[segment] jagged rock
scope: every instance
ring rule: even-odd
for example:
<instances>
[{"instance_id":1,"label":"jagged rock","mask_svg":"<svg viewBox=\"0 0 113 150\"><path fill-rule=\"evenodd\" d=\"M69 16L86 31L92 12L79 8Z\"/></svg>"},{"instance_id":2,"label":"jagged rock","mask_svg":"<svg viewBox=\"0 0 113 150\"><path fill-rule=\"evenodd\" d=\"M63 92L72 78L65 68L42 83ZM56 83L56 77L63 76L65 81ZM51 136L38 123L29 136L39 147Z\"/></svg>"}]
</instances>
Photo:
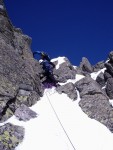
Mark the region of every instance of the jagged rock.
<instances>
[{"instance_id":1,"label":"jagged rock","mask_svg":"<svg viewBox=\"0 0 113 150\"><path fill-rule=\"evenodd\" d=\"M0 74L0 122L4 116L4 114L5 114L8 107L10 103L14 101L17 94L17 89L19 88L15 85L11 83L13 82L10 82L7 78Z\"/></svg>"},{"instance_id":2,"label":"jagged rock","mask_svg":"<svg viewBox=\"0 0 113 150\"><path fill-rule=\"evenodd\" d=\"M108 73L113 77L113 65L109 60L106 64L105 62L105 66L106 68Z\"/></svg>"},{"instance_id":3,"label":"jagged rock","mask_svg":"<svg viewBox=\"0 0 113 150\"><path fill-rule=\"evenodd\" d=\"M54 70L54 74L56 78L56 80L58 80L60 82L65 82L69 79L75 79L76 71L72 65L67 58L64 58L65 63L64 61L62 64L60 64L59 68Z\"/></svg>"},{"instance_id":4,"label":"jagged rock","mask_svg":"<svg viewBox=\"0 0 113 150\"><path fill-rule=\"evenodd\" d=\"M11 106L10 104L7 108L6 106L6 109L4 109L1 116L2 116L0 119L0 123L2 123L6 121L8 119L14 115L14 110L13 112L11 108L10 110L10 106Z\"/></svg>"},{"instance_id":5,"label":"jagged rock","mask_svg":"<svg viewBox=\"0 0 113 150\"><path fill-rule=\"evenodd\" d=\"M79 104L82 109L90 118L95 119L103 124L107 127L108 127L111 132L113 132L113 119L112 121L113 115L113 109L110 104L108 100L104 95L100 94L96 94L94 95L85 95L81 100L79 103ZM108 123L112 124L112 127L108 125Z\"/></svg>"},{"instance_id":6,"label":"jagged rock","mask_svg":"<svg viewBox=\"0 0 113 150\"><path fill-rule=\"evenodd\" d=\"M109 102L109 98L108 97L95 80L94 80L90 78L86 77L77 82L76 83L75 85L76 87L80 93L81 100L80 100L79 104L83 111L91 118L95 119L103 124L107 127L108 127L111 132L113 132L113 109Z\"/></svg>"},{"instance_id":7,"label":"jagged rock","mask_svg":"<svg viewBox=\"0 0 113 150\"><path fill-rule=\"evenodd\" d=\"M109 78L107 81L106 88L106 92L110 99L113 99L113 78Z\"/></svg>"},{"instance_id":8,"label":"jagged rock","mask_svg":"<svg viewBox=\"0 0 113 150\"><path fill-rule=\"evenodd\" d=\"M12 107L15 111L19 106L20 108L21 104L25 104L26 106L30 107L36 103L39 99L39 97L38 93L34 91L30 91L20 90L16 98L15 104L14 104L9 107Z\"/></svg>"},{"instance_id":9,"label":"jagged rock","mask_svg":"<svg viewBox=\"0 0 113 150\"><path fill-rule=\"evenodd\" d=\"M13 82L11 82L4 76L0 74L0 96L5 97L9 97L9 99L14 98L17 93L18 86L17 86L13 84L11 83Z\"/></svg>"},{"instance_id":10,"label":"jagged rock","mask_svg":"<svg viewBox=\"0 0 113 150\"><path fill-rule=\"evenodd\" d=\"M104 66L105 62L103 61L98 62L96 65L93 66L93 71L96 72L100 70L101 69L105 68L105 64Z\"/></svg>"},{"instance_id":11,"label":"jagged rock","mask_svg":"<svg viewBox=\"0 0 113 150\"><path fill-rule=\"evenodd\" d=\"M107 73L109 73L113 78L113 52L112 50L109 54L109 59L105 64L106 69Z\"/></svg>"},{"instance_id":12,"label":"jagged rock","mask_svg":"<svg viewBox=\"0 0 113 150\"><path fill-rule=\"evenodd\" d=\"M9 99L8 97L0 97L0 123L3 117L6 112L6 110Z\"/></svg>"},{"instance_id":13,"label":"jagged rock","mask_svg":"<svg viewBox=\"0 0 113 150\"><path fill-rule=\"evenodd\" d=\"M8 117L7 112L8 110L8 113L10 109L10 114L14 113L15 109L13 106L15 105L17 99L18 102L18 96L17 98L15 97L19 95L18 92L22 89L27 91L31 91L31 93L27 99L29 99L28 105L31 105L37 102L35 101L40 99L40 96L44 95L43 94L43 90L42 85L40 79L40 74L42 71L39 62L34 60L33 57L30 47L31 47L31 38L26 35L24 35L20 29L14 27L11 22L8 16L4 5L3 0L0 0L0 79L0 119L3 120ZM35 96L33 96L33 93L35 93ZM1 118L1 115L5 116Z\"/></svg>"},{"instance_id":14,"label":"jagged rock","mask_svg":"<svg viewBox=\"0 0 113 150\"><path fill-rule=\"evenodd\" d=\"M14 45L15 47L17 52L22 56L25 52L24 53L25 49L25 46L26 44L29 45L30 48L31 42L32 41L31 38L26 35L23 35L22 30L19 30L14 28L14 32L15 30L14 35L15 37L13 41L14 41Z\"/></svg>"},{"instance_id":15,"label":"jagged rock","mask_svg":"<svg viewBox=\"0 0 113 150\"><path fill-rule=\"evenodd\" d=\"M92 73L93 72L93 68L90 63L88 59L84 57L83 56L82 61L80 64L80 69L85 73Z\"/></svg>"},{"instance_id":16,"label":"jagged rock","mask_svg":"<svg viewBox=\"0 0 113 150\"><path fill-rule=\"evenodd\" d=\"M17 145L22 142L24 135L24 128L22 127L13 125L9 123L5 124L5 125L0 127L0 150L14 150Z\"/></svg>"},{"instance_id":17,"label":"jagged rock","mask_svg":"<svg viewBox=\"0 0 113 150\"><path fill-rule=\"evenodd\" d=\"M85 75L83 71L82 71L80 67L77 67L76 70L76 74Z\"/></svg>"},{"instance_id":18,"label":"jagged rock","mask_svg":"<svg viewBox=\"0 0 113 150\"><path fill-rule=\"evenodd\" d=\"M113 52L112 50L109 54L109 59L105 64L106 69L104 73L104 77L106 82L106 92L110 99L112 99L113 97Z\"/></svg>"},{"instance_id":19,"label":"jagged rock","mask_svg":"<svg viewBox=\"0 0 113 150\"><path fill-rule=\"evenodd\" d=\"M17 109L15 112L15 116L20 120L27 121L33 118L36 118L37 117L37 113L33 111L25 105L23 104L18 108Z\"/></svg>"},{"instance_id":20,"label":"jagged rock","mask_svg":"<svg viewBox=\"0 0 113 150\"><path fill-rule=\"evenodd\" d=\"M74 100L78 99L77 98L77 92L73 83L69 82L71 83L68 83L64 85L57 87L56 90L59 94L64 93L68 95L68 97Z\"/></svg>"},{"instance_id":21,"label":"jagged rock","mask_svg":"<svg viewBox=\"0 0 113 150\"><path fill-rule=\"evenodd\" d=\"M113 63L113 52L112 50L109 54L109 58L111 63Z\"/></svg>"},{"instance_id":22,"label":"jagged rock","mask_svg":"<svg viewBox=\"0 0 113 150\"><path fill-rule=\"evenodd\" d=\"M102 72L97 76L96 80L98 84L99 82L99 84L101 87L105 86L105 84L104 73Z\"/></svg>"},{"instance_id":23,"label":"jagged rock","mask_svg":"<svg viewBox=\"0 0 113 150\"><path fill-rule=\"evenodd\" d=\"M1 41L5 40L6 44L10 44L13 45L13 41L12 40L14 37L14 35L12 31L13 26L12 26L11 22L8 17L8 15L6 11L6 9L4 5L3 0L0 0L0 4L1 8L0 11L0 39ZM2 38L1 36L2 34Z\"/></svg>"},{"instance_id":24,"label":"jagged rock","mask_svg":"<svg viewBox=\"0 0 113 150\"><path fill-rule=\"evenodd\" d=\"M19 91L16 97L13 99L9 101L10 100L6 100L9 102L5 103L3 100L3 104L1 103L0 107L3 107L1 115L0 122L4 122L5 121L12 116L17 108L18 108L23 104L24 104L29 107L33 105L39 100L38 98L39 96L37 92L33 91L31 91L19 90Z\"/></svg>"},{"instance_id":25,"label":"jagged rock","mask_svg":"<svg viewBox=\"0 0 113 150\"><path fill-rule=\"evenodd\" d=\"M75 83L76 88L79 90L81 98L85 95L93 95L99 93L101 93L102 95L103 92L100 87L96 81L89 77L86 77L84 78L79 81Z\"/></svg>"},{"instance_id":26,"label":"jagged rock","mask_svg":"<svg viewBox=\"0 0 113 150\"><path fill-rule=\"evenodd\" d=\"M109 75L111 74L107 71L109 70L105 70L104 75L105 82L110 78L112 78L112 75Z\"/></svg>"}]
</instances>

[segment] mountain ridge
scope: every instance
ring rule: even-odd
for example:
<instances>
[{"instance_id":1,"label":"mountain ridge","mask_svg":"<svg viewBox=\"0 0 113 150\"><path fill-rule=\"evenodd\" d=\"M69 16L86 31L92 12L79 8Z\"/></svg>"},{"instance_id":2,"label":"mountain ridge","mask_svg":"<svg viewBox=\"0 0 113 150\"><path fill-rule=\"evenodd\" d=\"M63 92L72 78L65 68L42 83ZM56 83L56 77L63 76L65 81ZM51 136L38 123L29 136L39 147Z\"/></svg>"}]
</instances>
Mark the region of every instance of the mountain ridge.
<instances>
[{"instance_id":1,"label":"mountain ridge","mask_svg":"<svg viewBox=\"0 0 113 150\"><path fill-rule=\"evenodd\" d=\"M31 43L32 39L28 36L23 34L21 29L14 27L11 22L8 16L3 0L0 0L0 62L0 122L3 123L8 120L11 116L15 115L18 119L22 120L27 121L33 118L37 117L36 113L30 110L29 106L30 107L35 104L43 97L44 91L42 83L40 79L41 74L43 74L43 70L40 65L38 61L33 58L31 47ZM74 67L66 57L62 57L53 59L53 63L57 66L53 71L54 76L61 86L57 87L56 90L59 94L66 93L73 101L77 100L77 91L79 91L81 100L80 99L79 105L83 111L89 117L98 121L105 125L113 133L113 108L108 99L113 99L113 50L109 54L109 60L101 61L96 64L97 65L92 66L87 58L83 57L81 62L79 66ZM0 127L0 150L14 150L15 148L22 140L24 138L25 132L24 128L20 126L16 126L12 124L7 123ZM99 73L95 79L92 79L92 74L99 72ZM80 80L76 81L77 75L81 76ZM9 135L11 131L11 136Z\"/></svg>"}]
</instances>

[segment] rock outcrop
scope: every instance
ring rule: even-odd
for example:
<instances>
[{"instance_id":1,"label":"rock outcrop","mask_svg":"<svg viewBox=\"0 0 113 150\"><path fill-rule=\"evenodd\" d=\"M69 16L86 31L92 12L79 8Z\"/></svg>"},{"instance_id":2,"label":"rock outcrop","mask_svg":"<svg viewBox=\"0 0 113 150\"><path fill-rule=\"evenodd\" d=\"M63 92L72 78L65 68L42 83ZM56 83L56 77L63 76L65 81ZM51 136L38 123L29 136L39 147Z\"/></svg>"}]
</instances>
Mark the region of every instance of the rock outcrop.
<instances>
[{"instance_id":1,"label":"rock outcrop","mask_svg":"<svg viewBox=\"0 0 113 150\"><path fill-rule=\"evenodd\" d=\"M13 26L9 18L4 5L3 0L0 0L0 122L3 122L13 115L14 115L20 120L27 121L33 118L37 117L37 114L28 107L33 106L40 98L43 94L43 89L42 84L40 80L40 76L43 72L39 62L34 60L31 49L31 43L32 39L23 33L22 30ZM56 66L53 72L56 79L60 82L65 82L64 85L56 87L56 91L61 94L62 93L68 94L66 95L73 100L77 100L77 90L79 91L81 100L80 100L79 104L82 110L91 118L95 119L103 124L108 127L111 132L113 132L113 108L109 102L109 98L113 100L113 50L109 54L109 60L105 62L103 61L98 62L96 65L92 66L87 58L83 57L80 66L74 67L66 57L62 57L60 64L57 58L53 62ZM24 136L24 131L23 127L16 126L9 123L7 123L3 126L0 126L0 150L14 150L17 145L21 142ZM86 76L74 84L70 82L71 83L65 83L69 79L76 79L76 74L80 74ZM95 81L91 77L91 73L99 71L104 68L106 68L105 73L101 72L97 77Z\"/></svg>"},{"instance_id":2,"label":"rock outcrop","mask_svg":"<svg viewBox=\"0 0 113 150\"><path fill-rule=\"evenodd\" d=\"M20 29L13 26L9 18L4 5L3 0L0 0L0 122L4 122L5 121L15 113L17 115L19 119L28 120L32 117L36 117L36 114L32 112L26 108L27 106L31 106L37 102L43 94L43 90L42 85L40 79L40 74L42 70L38 62L34 60L32 54L30 46L31 44L31 38L26 35L24 35ZM8 123L3 126L0 126L0 150L14 150L17 145L23 140L24 135L24 131L23 127L16 126ZM25 108L23 109L22 105L26 105ZM21 111L21 115L20 116L19 110ZM23 113L25 113L23 118Z\"/></svg>"},{"instance_id":3,"label":"rock outcrop","mask_svg":"<svg viewBox=\"0 0 113 150\"><path fill-rule=\"evenodd\" d=\"M68 83L64 85L60 86L56 88L56 91L60 94L64 93L68 95L68 97L72 99L72 100L76 100L77 98L77 92L74 84L70 82L71 83Z\"/></svg>"},{"instance_id":4,"label":"rock outcrop","mask_svg":"<svg viewBox=\"0 0 113 150\"><path fill-rule=\"evenodd\" d=\"M105 68L104 64L106 63L103 61L101 61L99 62L93 66L93 72L96 72L100 70L101 69Z\"/></svg>"},{"instance_id":5,"label":"rock outcrop","mask_svg":"<svg viewBox=\"0 0 113 150\"><path fill-rule=\"evenodd\" d=\"M99 83L100 86L103 87L105 86L105 82L104 73L102 72L97 76L96 80L98 84Z\"/></svg>"},{"instance_id":6,"label":"rock outcrop","mask_svg":"<svg viewBox=\"0 0 113 150\"><path fill-rule=\"evenodd\" d=\"M97 120L103 124L107 127L108 127L111 132L113 132L113 109L109 102L109 99L105 92L104 92L96 81L89 77L86 77L82 79L75 84L76 87L80 94L80 96L81 100L80 100L79 104L82 109L89 117Z\"/></svg>"},{"instance_id":7,"label":"rock outcrop","mask_svg":"<svg viewBox=\"0 0 113 150\"><path fill-rule=\"evenodd\" d=\"M9 118L14 112L19 105L24 102L27 106L30 106L35 103L42 96L43 92L43 91L39 77L42 70L38 62L33 59L32 53L30 48L31 42L31 38L26 35L24 35L20 29L16 28L12 25L10 20L7 14L4 4L2 0L0 0L0 80L0 120L3 121Z\"/></svg>"},{"instance_id":8,"label":"rock outcrop","mask_svg":"<svg viewBox=\"0 0 113 150\"><path fill-rule=\"evenodd\" d=\"M37 113L36 113L26 106L27 105L22 104L19 108L16 109L15 114L15 115L18 119L18 120L22 121L20 120L24 121L28 121L33 118L36 118L37 117Z\"/></svg>"},{"instance_id":9,"label":"rock outcrop","mask_svg":"<svg viewBox=\"0 0 113 150\"><path fill-rule=\"evenodd\" d=\"M56 81L57 80L60 82L65 82L69 79L75 79L76 73L76 71L73 66L68 59L69 58L63 57L61 58L64 59L64 62L59 65L59 68L54 69L54 76L56 77ZM55 65L57 65L58 62L57 61L53 63L57 64Z\"/></svg>"},{"instance_id":10,"label":"rock outcrop","mask_svg":"<svg viewBox=\"0 0 113 150\"><path fill-rule=\"evenodd\" d=\"M63 57L61 58L65 60L63 60L64 62L60 64L59 63L59 67L55 69L54 70L53 72L56 79L57 80L60 82L65 82L69 79L75 79L76 71L73 66L68 59L69 58ZM56 67L58 62L56 61L54 62L53 60L53 63L55 63Z\"/></svg>"},{"instance_id":11,"label":"rock outcrop","mask_svg":"<svg viewBox=\"0 0 113 150\"><path fill-rule=\"evenodd\" d=\"M104 75L106 83L106 92L110 99L113 99L113 52L112 50L109 54L109 59L105 64L106 69L104 73Z\"/></svg>"},{"instance_id":12,"label":"rock outcrop","mask_svg":"<svg viewBox=\"0 0 113 150\"><path fill-rule=\"evenodd\" d=\"M85 75L86 75L93 72L93 68L89 61L86 57L83 57L82 60L82 62L81 62L79 67L81 71L82 74Z\"/></svg>"},{"instance_id":13,"label":"rock outcrop","mask_svg":"<svg viewBox=\"0 0 113 150\"><path fill-rule=\"evenodd\" d=\"M5 125L0 127L0 150L14 150L17 145L22 142L24 136L24 132L25 132L23 127L15 126L11 124L8 123L6 124Z\"/></svg>"}]
</instances>

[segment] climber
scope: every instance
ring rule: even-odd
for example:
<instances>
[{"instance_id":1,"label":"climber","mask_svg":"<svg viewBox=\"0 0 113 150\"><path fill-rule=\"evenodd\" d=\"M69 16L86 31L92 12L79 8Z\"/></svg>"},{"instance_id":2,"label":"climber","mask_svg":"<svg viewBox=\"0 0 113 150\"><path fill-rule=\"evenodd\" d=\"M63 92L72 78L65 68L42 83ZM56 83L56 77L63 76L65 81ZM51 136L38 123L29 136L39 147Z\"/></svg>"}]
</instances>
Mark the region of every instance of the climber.
<instances>
[{"instance_id":1,"label":"climber","mask_svg":"<svg viewBox=\"0 0 113 150\"><path fill-rule=\"evenodd\" d=\"M46 76L47 80L46 78L46 82L51 82L55 84L55 85L59 82L55 80L57 79L54 78L53 72L53 68L55 68L55 66L51 61L49 56L47 56L49 55L44 52L36 51L34 52L33 53L33 57L35 54L39 54L41 56L41 60L38 62L40 62L40 66L41 64L44 71L43 75Z\"/></svg>"},{"instance_id":2,"label":"climber","mask_svg":"<svg viewBox=\"0 0 113 150\"><path fill-rule=\"evenodd\" d=\"M33 52L33 57L35 54L39 54L40 55L42 60L46 59L46 60L50 61L50 57L44 52L37 51Z\"/></svg>"}]
</instances>

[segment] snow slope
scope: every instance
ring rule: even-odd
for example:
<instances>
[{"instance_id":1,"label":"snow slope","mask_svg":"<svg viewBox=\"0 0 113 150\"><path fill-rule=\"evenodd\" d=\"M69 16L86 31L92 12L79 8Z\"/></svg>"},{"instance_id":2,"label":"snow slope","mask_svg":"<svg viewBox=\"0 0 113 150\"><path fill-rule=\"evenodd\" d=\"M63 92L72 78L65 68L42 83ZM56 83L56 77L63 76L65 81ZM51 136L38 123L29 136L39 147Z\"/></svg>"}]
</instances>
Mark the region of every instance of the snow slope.
<instances>
[{"instance_id":1,"label":"snow slope","mask_svg":"<svg viewBox=\"0 0 113 150\"><path fill-rule=\"evenodd\" d=\"M27 122L19 121L17 120L15 116L14 116L7 121L16 125L19 125L24 126L25 130L25 137L23 141L16 149L17 150L32 150L30 149L37 150L75 150L73 149L80 150L113 150L113 134L103 125L95 120L88 118L86 114L82 111L78 104L79 100L80 100L79 96L79 92L76 93L78 93L78 97L77 101L72 101L72 100L68 98L66 94L62 94L60 95L55 91L55 87L54 89L45 90L44 96L35 105L30 108L36 112L37 112L38 116L38 117Z\"/></svg>"}]
</instances>

